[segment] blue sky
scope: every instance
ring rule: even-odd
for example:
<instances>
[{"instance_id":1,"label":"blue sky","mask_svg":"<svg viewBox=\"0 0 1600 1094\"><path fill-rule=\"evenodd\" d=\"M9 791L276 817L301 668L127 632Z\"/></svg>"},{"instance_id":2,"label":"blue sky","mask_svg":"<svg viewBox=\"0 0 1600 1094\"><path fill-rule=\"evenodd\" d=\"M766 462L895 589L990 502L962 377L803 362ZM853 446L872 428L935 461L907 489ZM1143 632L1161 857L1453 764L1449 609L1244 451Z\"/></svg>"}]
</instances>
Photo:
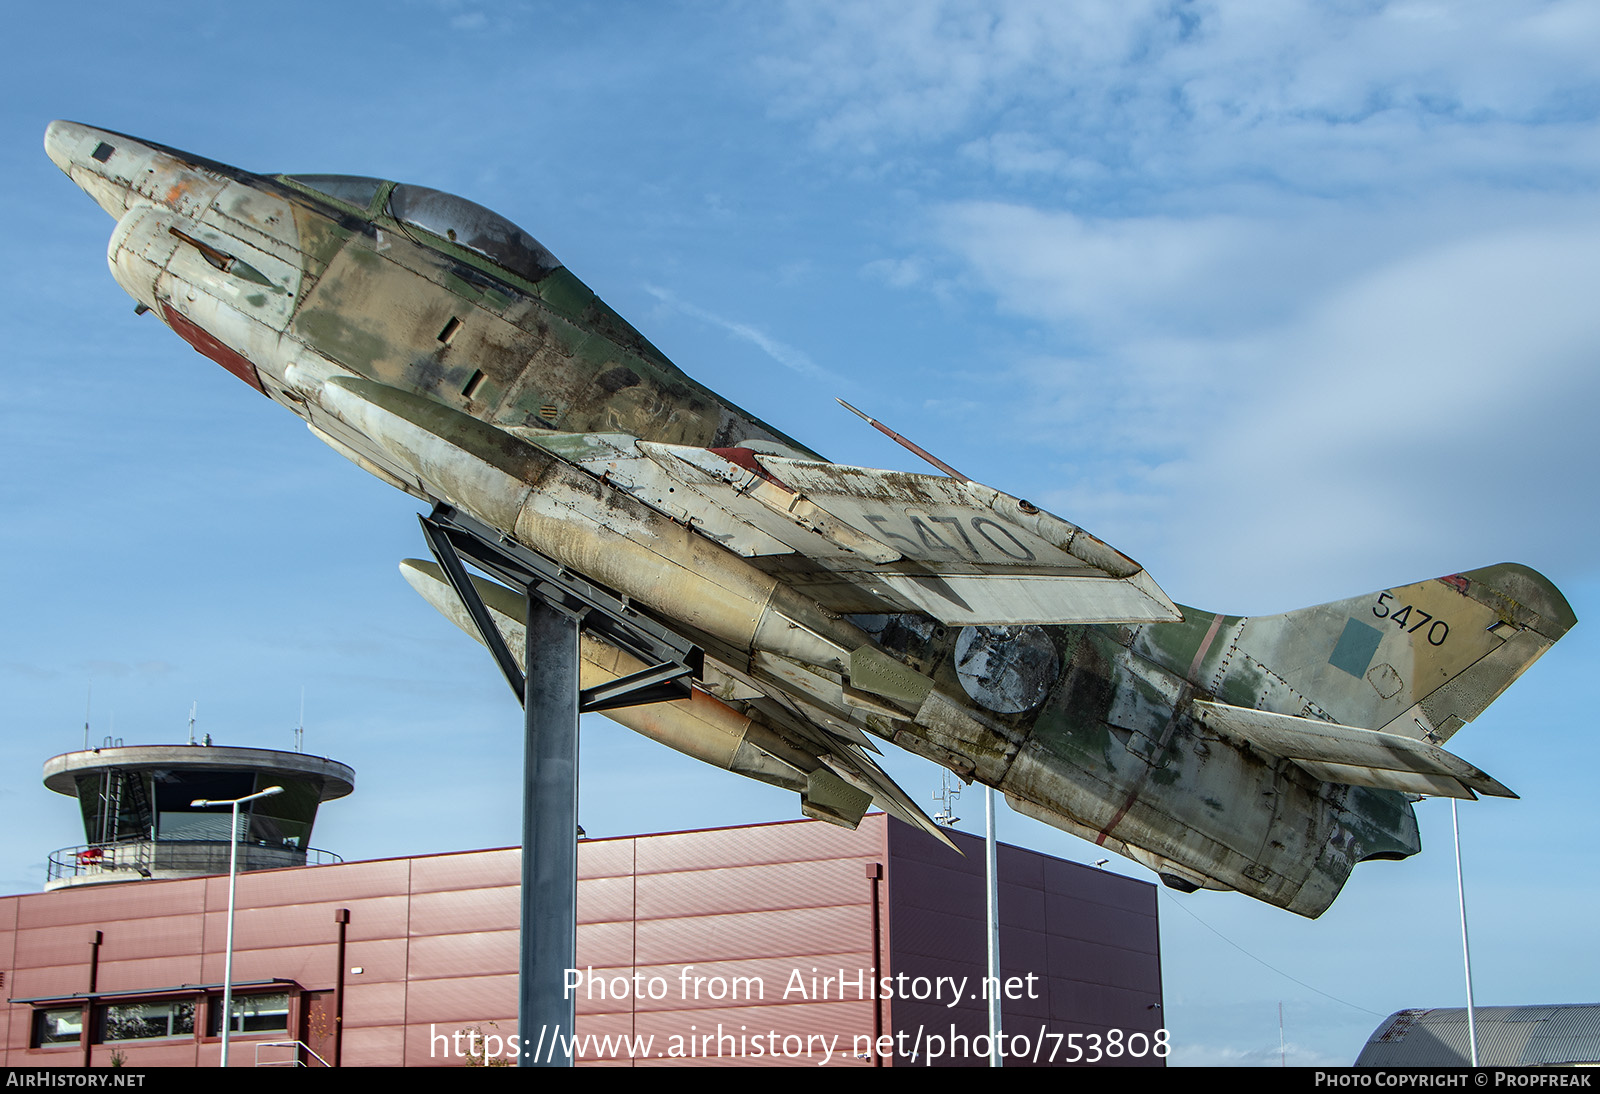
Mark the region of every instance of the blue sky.
<instances>
[{"instance_id":1,"label":"blue sky","mask_svg":"<svg viewBox=\"0 0 1600 1094\"><path fill-rule=\"evenodd\" d=\"M1600 400L1600 9L1584 3L491 4L414 3L35 7L11 15L14 54L0 76L0 157L11 219L0 250L9 347L0 397L6 619L0 657L6 699L0 769L0 892L37 889L48 851L80 840L73 806L38 783L43 759L81 745L87 691L94 739L181 740L191 701L218 742L289 748L304 687L308 746L357 768L357 795L327 808L314 841L351 859L510 844L518 838L518 711L487 657L409 591L394 564L422 552L411 501L366 476L130 304L103 264L111 222L42 155L43 127L57 116L132 133L252 169L380 175L453 190L522 224L689 373L836 460L922 469L832 401L842 395L978 479L1051 508L1139 559L1179 602L1236 613L1274 612L1509 559L1550 575L1585 621L1451 747L1523 795L1462 808L1478 999L1486 1004L1594 1001L1591 684L1598 568L1593 417ZM1419 805L1425 852L1406 863L1361 866L1333 910L1314 923L1230 894L1162 897L1166 1011L1178 1063L1277 1063L1280 1001L1291 1062L1349 1062L1380 1018L1398 1008L1462 1002L1447 805ZM711 771L598 719L584 726L583 823L594 836L793 817L794 796ZM1002 838L1085 862L1101 857L1089 846L1005 812ZM938 771L906 758L894 771L925 799Z\"/></svg>"}]
</instances>

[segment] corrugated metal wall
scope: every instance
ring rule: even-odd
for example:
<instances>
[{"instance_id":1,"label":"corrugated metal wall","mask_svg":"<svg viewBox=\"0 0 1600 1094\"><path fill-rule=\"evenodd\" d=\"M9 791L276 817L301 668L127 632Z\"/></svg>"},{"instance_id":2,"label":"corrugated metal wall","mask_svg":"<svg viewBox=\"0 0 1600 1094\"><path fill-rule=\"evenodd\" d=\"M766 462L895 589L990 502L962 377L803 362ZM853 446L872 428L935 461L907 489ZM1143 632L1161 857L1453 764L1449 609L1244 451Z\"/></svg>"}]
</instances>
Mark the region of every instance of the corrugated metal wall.
<instances>
[{"instance_id":1,"label":"corrugated metal wall","mask_svg":"<svg viewBox=\"0 0 1600 1094\"><path fill-rule=\"evenodd\" d=\"M840 1037L834 1044L849 1048L853 1035L872 1031L870 1000L812 999L784 992L795 969L871 969L871 892L863 864L884 861L885 817L868 818L855 833L817 822L675 834L608 841L604 859L584 859L580 883L580 958L608 975L638 973L656 986L661 999L614 1001L579 996L580 1030L654 1037L653 1051L686 1054L660 1058L665 1062L701 1062L720 1053L754 1063L806 1059L804 1054L772 1060L772 1034L790 1038ZM811 1041L811 1060L818 1060L822 1042ZM768 1037L759 1057L753 1038ZM592 900L590 893L603 886L604 898Z\"/></svg>"},{"instance_id":2,"label":"corrugated metal wall","mask_svg":"<svg viewBox=\"0 0 1600 1094\"><path fill-rule=\"evenodd\" d=\"M874 864L882 864L881 974L982 975L981 844L963 859L916 832L875 814L853 832L814 821L586 842L579 854L579 1034L650 1039L644 1064L816 1062L871 1064ZM519 852L498 850L254 873L240 877L234 980L289 979L309 993L337 987L337 910L348 909L342 1061L346 1066L459 1065L457 1030L507 1037L515 1032ZM7 1000L65 996L88 988L90 937L100 930L98 990L113 993L221 982L226 878L129 883L0 898L0 971ZM1055 1029L1134 1028L1139 1008L1160 997L1152 887L1010 848L1002 860L1007 973L1040 977L1042 995L1013 1010L1018 1020ZM130 1065L215 1065L220 1051L215 1038L181 1038L92 1046L97 1066L119 1047ZM77 1046L31 1049L32 1006L12 1004L0 1016L5 1065L78 1065ZM884 1030L953 1020L981 1032L981 1003L946 1008L896 999L881 1005ZM238 1038L231 1062L254 1063L251 1038ZM613 1043L588 1053L626 1063L627 1047ZM316 1023L295 1012L296 1032L317 1038Z\"/></svg>"},{"instance_id":3,"label":"corrugated metal wall","mask_svg":"<svg viewBox=\"0 0 1600 1094\"><path fill-rule=\"evenodd\" d=\"M1155 1034L1163 1025L1156 890L1147 883L1003 844L999 848L1002 980L1019 977L1014 999L1002 1001L1002 1028L1025 1059L1007 1059L1006 1066L1102 1056L1097 1062L1117 1066L1163 1066L1164 1058L1156 1053ZM952 1008L947 997L894 1002L894 1025L899 1029L972 1038L987 1032L987 1002L973 996L986 970L983 840L952 831L963 856L954 856L922 832L895 824L888 831L891 864L889 900L894 970L911 976L967 978L967 996ZM971 1057L933 1062L973 1063Z\"/></svg>"}]
</instances>

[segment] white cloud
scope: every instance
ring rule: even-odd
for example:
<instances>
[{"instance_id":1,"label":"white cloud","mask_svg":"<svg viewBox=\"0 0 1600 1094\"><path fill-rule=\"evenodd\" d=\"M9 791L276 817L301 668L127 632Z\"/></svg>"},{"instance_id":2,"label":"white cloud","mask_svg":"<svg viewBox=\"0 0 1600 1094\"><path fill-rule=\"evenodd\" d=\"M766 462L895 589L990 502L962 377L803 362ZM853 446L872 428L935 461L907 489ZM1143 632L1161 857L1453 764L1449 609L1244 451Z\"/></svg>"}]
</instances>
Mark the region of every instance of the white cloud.
<instances>
[{"instance_id":1,"label":"white cloud","mask_svg":"<svg viewBox=\"0 0 1600 1094\"><path fill-rule=\"evenodd\" d=\"M1357 581L1380 558L1391 580L1508 558L1593 564L1590 509L1569 499L1595 468L1583 419L1600 389L1590 378L1600 339L1585 293L1599 275L1600 10L1584 2L1315 4L949 2L791 7L764 63L779 115L800 121L831 161L907 182L924 201L925 244L869 263L862 273L895 288L929 291L946 311L987 292L1003 314L990 384L1038 481L1020 488L1102 535L1177 564L1174 587L1246 584L1265 598L1251 610L1300 602L1305 575L1269 576L1278 558L1324 568L1329 584Z\"/></svg>"},{"instance_id":2,"label":"white cloud","mask_svg":"<svg viewBox=\"0 0 1600 1094\"><path fill-rule=\"evenodd\" d=\"M824 144L857 147L945 136L1004 104L1020 87L1055 87L1059 73L1101 73L1125 62L1151 27L1159 27L1157 2L1057 5L1028 3L993 4L900 2L878 4L792 5L777 39L786 43L781 55L767 58L764 68L782 90L778 111L815 117L815 135Z\"/></svg>"},{"instance_id":3,"label":"white cloud","mask_svg":"<svg viewBox=\"0 0 1600 1094\"><path fill-rule=\"evenodd\" d=\"M1390 581L1510 559L1540 564L1594 564L1595 516L1581 498L1600 469L1589 422L1600 395L1600 314L1587 304L1600 275L1600 217L1562 227L1532 226L1432 245L1384 262L1345 282L1286 292L1290 313L1282 322L1259 324L1238 313L1218 332L1189 321L1163 339L1142 335L1136 319L1161 312L1165 292L1182 313L1190 286L1180 275L1124 305L1093 358L1038 359L1015 370L1028 392L1024 414L1041 445L1076 463L1059 490L1038 499L1094 529L1102 515L1196 571L1170 578L1186 589L1204 579L1226 584L1252 582L1271 600L1273 559L1287 558L1351 582L1377 557L1402 568ZM1072 265L1056 288L1077 287L1084 273ZM1212 270L1191 262L1188 275L1202 282ZM1184 546L1195 541L1211 545L1201 556Z\"/></svg>"},{"instance_id":4,"label":"white cloud","mask_svg":"<svg viewBox=\"0 0 1600 1094\"><path fill-rule=\"evenodd\" d=\"M1269 307L1291 287L1282 274L1315 243L1301 226L1227 216L1097 219L1010 203L972 202L946 207L937 215L936 232L974 269L1007 310L1072 325L1078 335L1102 336L1135 324L1146 331L1197 328Z\"/></svg>"},{"instance_id":5,"label":"white cloud","mask_svg":"<svg viewBox=\"0 0 1600 1094\"><path fill-rule=\"evenodd\" d=\"M1556 230L1527 230L1472 239L1375 270L1358 284L1318 301L1303 320L1259 340L1252 370L1257 387L1220 419L1219 441L1191 454L1194 485L1204 483L1214 503L1239 513L1230 523L1244 536L1269 544L1283 537L1286 511L1300 554L1335 566L1363 548L1448 568L1513 559L1530 547L1593 559L1594 514L1571 497L1600 471L1588 421L1600 397L1600 314L1587 304L1600 275L1600 221ZM1276 512L1258 503L1277 498Z\"/></svg>"},{"instance_id":6,"label":"white cloud","mask_svg":"<svg viewBox=\"0 0 1600 1094\"><path fill-rule=\"evenodd\" d=\"M774 87L773 112L802 121L822 148L882 154L955 140L963 159L1007 176L1046 175L1070 181L1139 179L1138 190L1100 194L1100 199L1143 201L1189 187L1268 180L1319 193L1345 187L1423 185L1462 170L1491 172L1506 166L1506 143L1518 149L1518 166L1537 156L1547 170L1595 173L1593 129L1600 95L1600 11L1588 3L1457 4L1399 3L1338 7L1317 3L1055 3L1029 1L948 3L808 4L790 7L760 67Z\"/></svg>"}]
</instances>

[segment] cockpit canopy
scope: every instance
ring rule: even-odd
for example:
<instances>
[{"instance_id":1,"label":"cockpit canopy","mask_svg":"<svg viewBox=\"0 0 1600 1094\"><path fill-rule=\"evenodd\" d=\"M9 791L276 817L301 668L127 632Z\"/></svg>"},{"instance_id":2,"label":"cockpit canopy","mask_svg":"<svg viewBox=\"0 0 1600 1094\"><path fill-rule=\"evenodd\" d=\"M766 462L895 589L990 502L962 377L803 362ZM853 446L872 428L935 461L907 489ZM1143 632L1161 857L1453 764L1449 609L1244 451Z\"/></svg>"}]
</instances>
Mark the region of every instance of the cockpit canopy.
<instances>
[{"instance_id":1,"label":"cockpit canopy","mask_svg":"<svg viewBox=\"0 0 1600 1094\"><path fill-rule=\"evenodd\" d=\"M320 175L301 175L289 176L293 181L352 206L365 210L369 209L380 188L385 185L386 180L368 177L324 174Z\"/></svg>"},{"instance_id":2,"label":"cockpit canopy","mask_svg":"<svg viewBox=\"0 0 1600 1094\"><path fill-rule=\"evenodd\" d=\"M383 211L395 220L472 251L531 282L537 282L561 265L537 240L504 217L476 203L442 191L408 184L393 184ZM295 175L292 180L344 203L370 212L372 204L388 183L383 179L340 175Z\"/></svg>"}]
</instances>

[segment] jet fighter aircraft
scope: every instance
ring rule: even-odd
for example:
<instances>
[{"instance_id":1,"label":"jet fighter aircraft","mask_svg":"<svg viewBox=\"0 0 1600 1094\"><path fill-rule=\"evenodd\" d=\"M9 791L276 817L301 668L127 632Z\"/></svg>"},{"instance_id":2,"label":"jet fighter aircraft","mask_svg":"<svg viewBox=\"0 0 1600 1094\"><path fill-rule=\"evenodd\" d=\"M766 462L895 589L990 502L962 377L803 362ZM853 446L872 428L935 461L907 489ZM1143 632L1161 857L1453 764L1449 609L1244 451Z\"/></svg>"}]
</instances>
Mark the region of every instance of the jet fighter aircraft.
<instances>
[{"instance_id":1,"label":"jet fighter aircraft","mask_svg":"<svg viewBox=\"0 0 1600 1094\"><path fill-rule=\"evenodd\" d=\"M689 700L609 711L619 722L708 763L799 792L802 812L853 828L870 805L936 833L938 829L875 764L879 743L890 742L1004 793L1012 808L1138 861L1176 888L1234 890L1312 918L1329 906L1358 861L1405 858L1421 850L1412 803L1420 796L1515 795L1442 747L1576 622L1561 593L1532 569L1505 563L1281 615L1247 618L1177 607L1138 564L1080 528L1027 502L954 475L897 473L835 464L690 379L520 227L469 200L417 185L342 175L259 175L150 142L74 123L53 122L44 139L49 157L116 220L107 257L117 283L198 351L307 422L312 434L383 481L435 506L446 506L618 596L705 652ZM461 598L432 563L405 562L404 575L430 602L476 637ZM522 643L521 594L475 577L476 589L511 645ZM624 650L584 639L584 684L627 676L644 666Z\"/></svg>"}]
</instances>

